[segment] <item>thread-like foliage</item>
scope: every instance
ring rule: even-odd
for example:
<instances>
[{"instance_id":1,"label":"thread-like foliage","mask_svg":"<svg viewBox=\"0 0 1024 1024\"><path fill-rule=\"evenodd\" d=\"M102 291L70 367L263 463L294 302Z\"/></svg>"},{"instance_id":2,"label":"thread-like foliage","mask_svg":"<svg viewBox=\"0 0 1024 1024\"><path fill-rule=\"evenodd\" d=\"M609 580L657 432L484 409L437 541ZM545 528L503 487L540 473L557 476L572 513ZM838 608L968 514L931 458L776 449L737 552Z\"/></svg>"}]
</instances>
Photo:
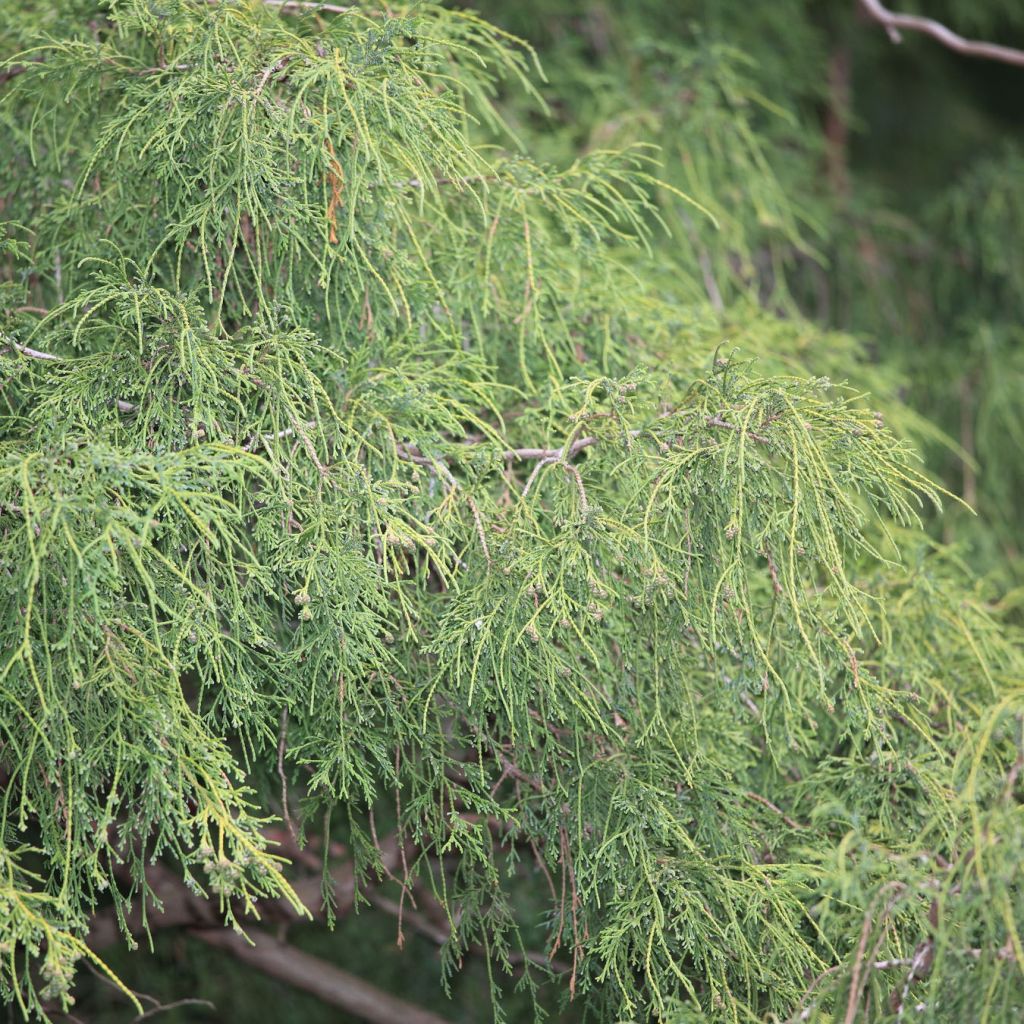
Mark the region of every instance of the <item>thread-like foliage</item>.
<instances>
[{"instance_id":1,"label":"thread-like foliage","mask_svg":"<svg viewBox=\"0 0 1024 1024\"><path fill-rule=\"evenodd\" d=\"M442 978L479 948L493 965L494 1018L503 1019L501 973L526 960L520 978L542 1017L549 982L598 1021L874 1020L916 1008L915 1020L1013 1020L1023 1005L1020 725L1024 711L1020 641L964 567L920 528L942 494L860 392L836 383L854 343L838 336L830 354L802 355L801 337L830 338L796 317L780 273L778 301L789 321L755 310L750 227L729 203L737 178L765 169L751 200L773 234L768 251L813 257L814 217L792 208L767 165L749 108L765 99L747 88L728 51L712 50L710 66L675 57L672 74L697 74L693 121L702 140L677 185L659 179L647 149L595 150L560 168L524 156L502 118L503 96L540 80L529 47L472 14L422 4L330 12L308 4L117 0L102 11L68 0L41 14L11 12L0 102L5 230L0 408L0 769L0 986L27 1016L67 1005L93 913L152 905L148 866L160 857L237 928L264 898L299 901L266 831L273 818L347 841L362 875L378 865L378 821L389 821L407 852L402 885L429 889L450 922ZM662 219L688 254L684 302L642 271ZM718 222L724 241L714 258L729 310L702 296L701 256ZM734 175L716 199L715 163L723 154ZM539 941L552 959L523 957Z\"/></svg>"}]
</instances>

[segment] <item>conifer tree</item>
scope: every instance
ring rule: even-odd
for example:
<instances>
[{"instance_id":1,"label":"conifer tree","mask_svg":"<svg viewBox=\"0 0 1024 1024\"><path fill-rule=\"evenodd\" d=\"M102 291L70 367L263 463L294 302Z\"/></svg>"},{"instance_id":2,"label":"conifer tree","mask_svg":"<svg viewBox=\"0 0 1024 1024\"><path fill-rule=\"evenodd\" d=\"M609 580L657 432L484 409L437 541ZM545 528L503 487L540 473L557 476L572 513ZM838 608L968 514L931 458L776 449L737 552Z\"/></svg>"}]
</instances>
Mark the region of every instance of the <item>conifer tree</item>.
<instances>
[{"instance_id":1,"label":"conifer tree","mask_svg":"<svg viewBox=\"0 0 1024 1024\"><path fill-rule=\"evenodd\" d=\"M664 39L647 54L686 105L650 96L647 114L580 149L530 128L550 94L531 45L482 16L425 3L355 6L264 0L62 0L46 7L0 0L3 266L0 300L0 838L0 989L16 1015L61 1020L87 967L139 1002L105 955L171 925L300 985L295 949L267 926L360 913L438 937L441 963L425 967L447 992L471 962L483 965L493 1019L627 1021L1012 1021L1024 1014L1024 690L1018 615L974 565L935 539L941 509L958 501L925 470L913 444L938 447L942 434L895 397L900 374L863 358L857 340L807 316L827 240L844 259L842 217L811 181L818 152L770 94L778 68L756 68L710 33L682 47ZM976 167L966 188L935 208L934 223L982 239L971 252L987 270L993 233L1018 238L997 207L985 225L962 216L964 196L1006 179L999 160ZM985 275L983 339L1012 334L1022 285L1017 254ZM355 1013L357 990L387 1019L438 1020L324 965L319 993ZM985 490L995 520L1017 491L1009 494ZM589 89L566 62L565 95Z\"/></svg>"}]
</instances>

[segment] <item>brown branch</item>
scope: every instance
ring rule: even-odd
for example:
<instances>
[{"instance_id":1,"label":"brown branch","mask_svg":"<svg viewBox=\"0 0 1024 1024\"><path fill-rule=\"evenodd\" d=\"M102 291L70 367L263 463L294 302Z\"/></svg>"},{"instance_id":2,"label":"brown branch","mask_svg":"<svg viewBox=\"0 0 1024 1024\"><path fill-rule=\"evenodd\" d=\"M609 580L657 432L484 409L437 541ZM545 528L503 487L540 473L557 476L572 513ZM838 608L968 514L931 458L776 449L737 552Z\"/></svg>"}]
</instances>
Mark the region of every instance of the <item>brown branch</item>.
<instances>
[{"instance_id":1,"label":"brown branch","mask_svg":"<svg viewBox=\"0 0 1024 1024\"><path fill-rule=\"evenodd\" d=\"M467 502L471 510L484 555L488 566L492 566L492 560L484 529L481 515L477 504L471 496L467 496Z\"/></svg>"},{"instance_id":2,"label":"brown branch","mask_svg":"<svg viewBox=\"0 0 1024 1024\"><path fill-rule=\"evenodd\" d=\"M567 446L555 448L525 447L503 450L500 456L506 461L537 461L541 464L536 467L530 481L542 465L557 462L567 462L581 451L600 443L606 439L596 436L587 436L576 440ZM428 457L422 454L418 448L410 444L398 443L394 450L400 459L439 471L451 488L455 488L455 479L441 461L451 456ZM741 432L761 444L770 444L769 438L752 430L742 428L715 415L706 419L706 426ZM68 358L22 346L8 339L5 346L28 357L48 361L61 361ZM290 427L271 434L260 435L243 445L243 450L251 451L261 443L290 436L296 432L296 428ZM119 410L126 413L134 412L137 406L119 398L116 403ZM635 438L645 433L640 428L628 431L628 437ZM311 429L316 426L316 421L308 421L304 427ZM463 446L470 447L481 442L475 441L466 441Z\"/></svg>"},{"instance_id":3,"label":"brown branch","mask_svg":"<svg viewBox=\"0 0 1024 1024\"><path fill-rule=\"evenodd\" d=\"M502 456L506 461L521 460L527 461L538 460L552 460L573 458L578 452L588 447L598 444L601 439L597 437L592 436L579 439L572 443L568 448L526 448L510 449L503 452Z\"/></svg>"},{"instance_id":4,"label":"brown branch","mask_svg":"<svg viewBox=\"0 0 1024 1024\"><path fill-rule=\"evenodd\" d=\"M5 348L13 350L26 357L40 360L53 361L59 361L61 357L45 352L33 349L27 346L20 345L12 340L6 339Z\"/></svg>"},{"instance_id":5,"label":"brown branch","mask_svg":"<svg viewBox=\"0 0 1024 1024\"><path fill-rule=\"evenodd\" d=\"M290 58L285 56L275 63L267 67L260 79L255 94L257 97L262 91L273 74L283 69L288 63Z\"/></svg>"},{"instance_id":6,"label":"brown branch","mask_svg":"<svg viewBox=\"0 0 1024 1024\"><path fill-rule=\"evenodd\" d=\"M848 199L850 192L849 157L849 143L851 100L851 62L849 50L845 45L833 50L828 60L827 81L828 100L824 115L825 159L827 178L834 194L841 201Z\"/></svg>"},{"instance_id":7,"label":"brown branch","mask_svg":"<svg viewBox=\"0 0 1024 1024\"><path fill-rule=\"evenodd\" d=\"M399 948L405 944L401 937L404 924L409 924L413 929L439 946L444 946L451 937L451 931L434 922L426 915L414 909L408 909L403 904L387 898L376 892L370 892L366 895L372 904L397 919L399 932Z\"/></svg>"},{"instance_id":8,"label":"brown branch","mask_svg":"<svg viewBox=\"0 0 1024 1024\"><path fill-rule=\"evenodd\" d=\"M502 754L500 759L503 772L506 776L516 779L530 786L536 791L543 794L545 791L545 787L541 781L525 772L514 763L506 756Z\"/></svg>"},{"instance_id":9,"label":"brown branch","mask_svg":"<svg viewBox=\"0 0 1024 1024\"><path fill-rule=\"evenodd\" d=\"M5 349L0 349L0 354L7 349L12 349L29 358L47 361L63 361L65 357L23 346L8 339ZM293 435L296 428L285 428L275 433L260 435L252 439L242 446L243 450L252 452L261 444ZM138 408L135 404L122 399L116 399L116 406L119 411L126 414L135 412ZM309 421L304 425L308 429L313 429L316 425L316 421ZM205 431L201 429L197 433L199 437L205 436Z\"/></svg>"},{"instance_id":10,"label":"brown branch","mask_svg":"<svg viewBox=\"0 0 1024 1024\"><path fill-rule=\"evenodd\" d=\"M780 816L786 824L795 829L800 830L804 830L809 827L800 823L788 815L778 806L766 798L752 791L748 791L743 794L746 798L758 803Z\"/></svg>"},{"instance_id":11,"label":"brown branch","mask_svg":"<svg viewBox=\"0 0 1024 1024\"><path fill-rule=\"evenodd\" d=\"M274 433L259 435L249 440L242 446L242 450L252 452L262 444L265 444L271 441L293 436L296 432L295 427L285 428ZM317 425L315 419L307 422L304 425L307 430L313 430ZM121 411L133 411L130 409ZM119 408L121 404L119 401Z\"/></svg>"},{"instance_id":12,"label":"brown branch","mask_svg":"<svg viewBox=\"0 0 1024 1024\"><path fill-rule=\"evenodd\" d=\"M328 3L311 2L311 0L262 0L265 5L280 8L285 11L290 10L307 10L327 13L344 14L360 10L354 6L341 6Z\"/></svg>"},{"instance_id":13,"label":"brown branch","mask_svg":"<svg viewBox=\"0 0 1024 1024\"><path fill-rule=\"evenodd\" d=\"M177 873L160 862L147 869L147 882L161 908L161 913L143 913L142 896L137 898L131 912L124 915L128 933L141 936L146 930L188 927L223 927L214 903L188 889ZM322 876L318 873L300 877L292 882L292 888L299 901L306 909L306 918L318 921L326 920L326 910L323 905ZM111 908L92 917L87 942L93 950L101 950L117 943L123 934L115 911ZM343 913L353 901L356 885L353 865L348 861L334 866L328 876L333 889L336 904ZM286 901L262 900L257 905L260 920L296 923L304 918ZM384 873L394 870L400 864L400 850L396 839L388 836L379 846Z\"/></svg>"},{"instance_id":14,"label":"brown branch","mask_svg":"<svg viewBox=\"0 0 1024 1024\"><path fill-rule=\"evenodd\" d=\"M344 14L355 12L377 15L377 12L367 11L362 11L356 6L341 6L329 3L321 3L310 0L262 0L265 6L278 8L284 13L290 11L307 11L338 14ZM208 4L212 6L219 4L222 0L207 0Z\"/></svg>"},{"instance_id":15,"label":"brown branch","mask_svg":"<svg viewBox=\"0 0 1024 1024\"><path fill-rule=\"evenodd\" d=\"M797 1019L803 1021L808 1019L811 1015L814 1004L807 1005L810 997L821 982L843 969L841 964L836 964L826 969L813 979L802 997L799 1005L804 1008ZM872 970L885 970L900 969L912 966L915 962L914 958L903 957L876 960L868 965ZM968 949L966 954L973 955L980 954L980 950Z\"/></svg>"},{"instance_id":16,"label":"brown branch","mask_svg":"<svg viewBox=\"0 0 1024 1024\"><path fill-rule=\"evenodd\" d=\"M855 1024L861 996L867 983L870 966L874 956L865 964L867 945L874 922L874 914L880 900L889 892L894 892L888 899L882 914L883 926L893 907L907 887L899 881L892 880L881 887L875 895L864 916L860 938L852 970L846 1012L843 1024ZM884 926L880 932L884 936Z\"/></svg>"},{"instance_id":17,"label":"brown branch","mask_svg":"<svg viewBox=\"0 0 1024 1024\"><path fill-rule=\"evenodd\" d=\"M252 944L235 932L222 928L218 929L194 929L189 933L204 943L231 953L234 957L268 975L309 993L321 1000L374 1024L447 1024L444 1018L374 987L365 981L323 960L301 951L260 932L251 933Z\"/></svg>"},{"instance_id":18,"label":"brown branch","mask_svg":"<svg viewBox=\"0 0 1024 1024\"><path fill-rule=\"evenodd\" d=\"M281 784L281 795L283 818L291 835L294 840L297 834L290 813L288 795L287 777L284 763L288 725L288 710L286 706L281 711L277 755L277 766L278 774Z\"/></svg>"},{"instance_id":19,"label":"brown branch","mask_svg":"<svg viewBox=\"0 0 1024 1024\"><path fill-rule=\"evenodd\" d=\"M901 31L920 33L929 36L948 48L965 56L991 60L1018 66L1024 66L1024 50L1017 49L983 41L968 40L939 22L926 17L891 12L878 0L859 0L862 10L885 29L891 41L897 44L901 42Z\"/></svg>"},{"instance_id":20,"label":"brown branch","mask_svg":"<svg viewBox=\"0 0 1024 1024\"><path fill-rule=\"evenodd\" d=\"M39 57L29 58L25 64L18 64L10 66L0 72L0 84L4 84L8 81L29 70L29 65L35 63L43 63L43 58Z\"/></svg>"},{"instance_id":21,"label":"brown branch","mask_svg":"<svg viewBox=\"0 0 1024 1024\"><path fill-rule=\"evenodd\" d=\"M762 444L769 444L770 440L766 437L751 430L746 430L735 424L728 422L717 415L707 419L707 425L709 426L732 430L741 433L745 433L754 440Z\"/></svg>"},{"instance_id":22,"label":"brown branch","mask_svg":"<svg viewBox=\"0 0 1024 1024\"><path fill-rule=\"evenodd\" d=\"M162 913L144 913L142 903L145 897L139 895L131 911L124 916L128 932L133 935L145 934L147 928L170 928L192 926L198 923L213 925L217 923L213 907L208 901L190 890L167 868L160 863L147 869L146 878L154 902L160 905ZM116 944L122 935L119 919L111 908L92 917L87 942L91 949L98 951Z\"/></svg>"},{"instance_id":23,"label":"brown branch","mask_svg":"<svg viewBox=\"0 0 1024 1024\"><path fill-rule=\"evenodd\" d=\"M393 900L371 891L367 895L372 904L392 916L399 917L406 922L415 930L439 946L444 946L452 936L450 928L446 928L423 913L406 909ZM544 969L559 973L568 973L571 969L571 965L548 957L541 953L530 951L523 952L509 951L506 955L509 963L514 967L524 967L526 963L531 963ZM485 957L489 954L483 946L473 943L467 949L478 956Z\"/></svg>"},{"instance_id":24,"label":"brown branch","mask_svg":"<svg viewBox=\"0 0 1024 1024\"><path fill-rule=\"evenodd\" d=\"M929 973L934 959L934 941L929 938L919 945L908 965L900 961L889 961L885 966L909 966L909 970L901 988L893 992L890 998L890 1009L897 1014L898 1019L902 1018L908 999L911 986L915 980L922 979Z\"/></svg>"},{"instance_id":25,"label":"brown branch","mask_svg":"<svg viewBox=\"0 0 1024 1024\"><path fill-rule=\"evenodd\" d=\"M163 1013L185 1006L199 1005L211 1010L216 1010L215 1004L208 1000L199 998L184 998L168 1003L159 1003L135 1017L129 1024L140 1024L144 1021L149 1020Z\"/></svg>"}]
</instances>

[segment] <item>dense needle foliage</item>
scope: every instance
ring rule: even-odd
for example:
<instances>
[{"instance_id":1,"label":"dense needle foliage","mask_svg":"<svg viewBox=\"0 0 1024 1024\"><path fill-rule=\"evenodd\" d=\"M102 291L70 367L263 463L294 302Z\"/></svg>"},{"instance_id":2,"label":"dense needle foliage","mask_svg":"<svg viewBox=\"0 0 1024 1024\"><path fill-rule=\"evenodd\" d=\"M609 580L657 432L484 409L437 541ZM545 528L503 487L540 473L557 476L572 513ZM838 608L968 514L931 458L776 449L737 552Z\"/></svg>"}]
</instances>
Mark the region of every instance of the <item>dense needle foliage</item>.
<instances>
[{"instance_id":1,"label":"dense needle foliage","mask_svg":"<svg viewBox=\"0 0 1024 1024\"><path fill-rule=\"evenodd\" d=\"M445 915L439 983L451 984L467 958L484 959L497 1020L514 984L529 1020L557 1005L594 1021L1017 1020L1023 1014L1024 664L1010 584L1020 466L985 435L1020 438L1021 198L1005 184L1013 151L993 155L929 212L931 226L963 238L963 264L975 268L964 381L986 400L968 451L896 396L922 354L878 363L844 326L886 343L888 310L838 315L884 277L931 273L868 258L830 284L872 231L907 242L912 229L865 208L820 172L823 146L802 117L827 86L806 70L819 40L800 3L776 4L805 45L804 63L753 63L712 19L657 37L661 4L636 4L610 29L555 34L547 84L530 46L478 15L425 4L334 11L251 0L26 4L2 0L0 376L0 986L26 1016L66 1009L83 960L108 970L86 941L92 917L147 906L151 866L159 859L240 929L272 898L302 906L275 834L344 841L364 882L388 873L394 893L426 892ZM964 267L928 285L955 316ZM962 551L939 542L945 521L990 538ZM955 506L964 463L982 527ZM380 866L385 830L403 847L399 868ZM631 41L642 75L601 39ZM954 474L934 483L914 445ZM527 32L539 6L524 4L512 29ZM916 403L942 421L947 394Z\"/></svg>"}]
</instances>

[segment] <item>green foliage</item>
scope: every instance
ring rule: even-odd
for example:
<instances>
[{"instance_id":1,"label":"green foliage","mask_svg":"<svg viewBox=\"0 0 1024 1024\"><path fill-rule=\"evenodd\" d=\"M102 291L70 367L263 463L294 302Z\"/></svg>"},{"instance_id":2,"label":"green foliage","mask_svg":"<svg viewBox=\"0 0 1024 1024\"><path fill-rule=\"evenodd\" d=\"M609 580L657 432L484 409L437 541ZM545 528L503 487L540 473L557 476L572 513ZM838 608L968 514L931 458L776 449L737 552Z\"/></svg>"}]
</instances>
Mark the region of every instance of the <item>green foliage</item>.
<instances>
[{"instance_id":1,"label":"green foliage","mask_svg":"<svg viewBox=\"0 0 1024 1024\"><path fill-rule=\"evenodd\" d=\"M0 987L29 1016L67 1008L92 915L155 905L150 865L158 857L238 929L266 898L300 903L268 827L278 818L324 845L344 838L362 880L380 867L379 821L410 846L400 885L429 892L448 921L440 979L449 990L465 958L482 954L496 1021L512 976L539 1020L553 990L597 1021L886 1020L1014 1020L1024 1004L1022 903L1024 662L1012 602L928 531L947 492L919 468L909 437L952 458L958 447L895 395L912 360L876 366L848 323L814 323L828 248L848 260L849 225L814 179L821 143L805 129L814 76L795 72L784 96L779 64L758 65L720 39L724 17L678 37L637 41L629 118L600 110L589 133L538 132L540 74L530 46L475 15L426 4L334 12L246 0L115 0L104 13L68 0L44 13L11 11L0 81L0 148L6 155L0 373L0 771L4 780L0 861ZM927 230L955 234L983 285L970 323L985 398L976 441L1021 429L1006 364L1018 365L1018 199L995 162L930 212ZM612 54L566 63L552 89L592 93L612 80ZM1017 498L1019 471L984 490L996 523Z\"/></svg>"}]
</instances>

